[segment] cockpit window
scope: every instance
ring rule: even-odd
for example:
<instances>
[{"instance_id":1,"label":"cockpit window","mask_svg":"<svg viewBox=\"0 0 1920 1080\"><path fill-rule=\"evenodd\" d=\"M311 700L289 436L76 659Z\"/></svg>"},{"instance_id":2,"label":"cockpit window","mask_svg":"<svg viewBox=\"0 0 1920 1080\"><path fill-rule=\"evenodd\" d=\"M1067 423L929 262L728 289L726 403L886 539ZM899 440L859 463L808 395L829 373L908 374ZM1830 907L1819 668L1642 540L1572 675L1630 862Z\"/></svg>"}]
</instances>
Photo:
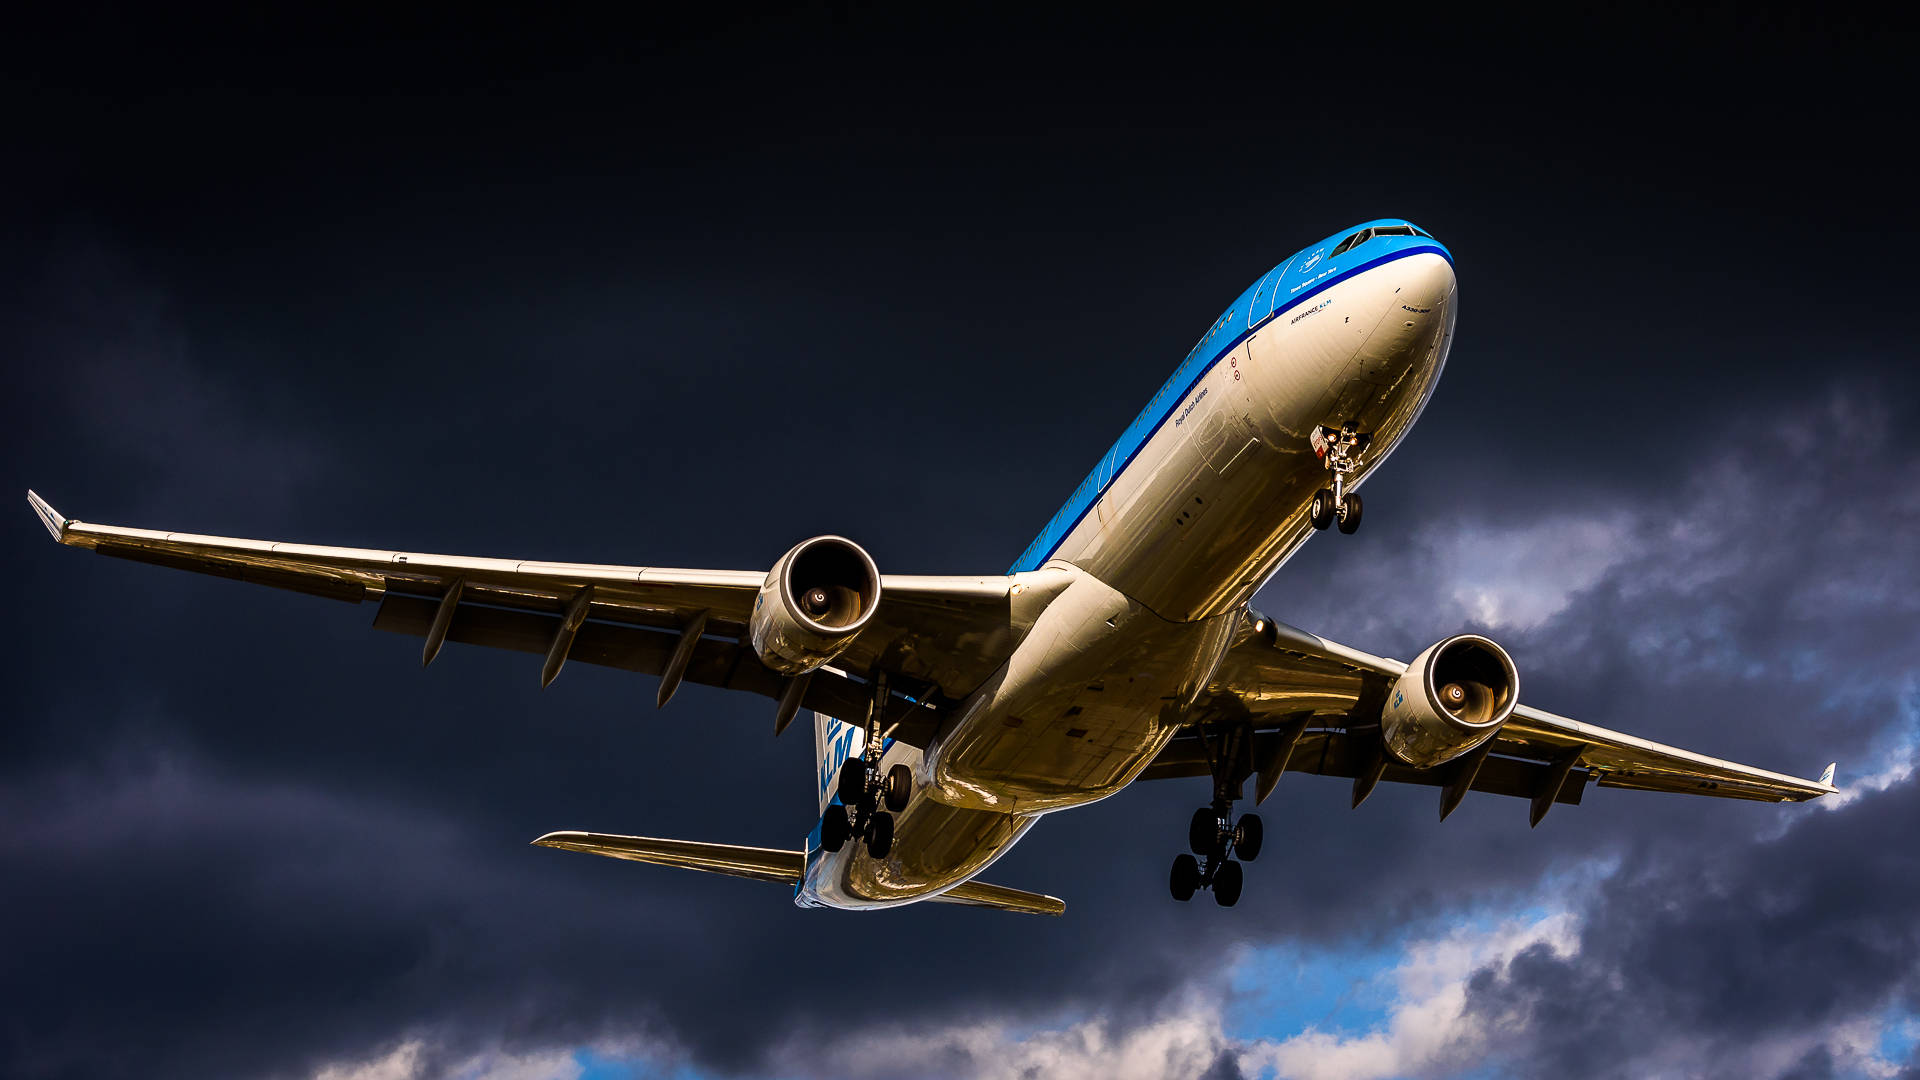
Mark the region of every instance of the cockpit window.
<instances>
[{"instance_id":1,"label":"cockpit window","mask_svg":"<svg viewBox=\"0 0 1920 1080\"><path fill-rule=\"evenodd\" d=\"M1431 238L1428 234L1411 225L1384 225L1361 230L1345 238L1333 251L1329 257L1336 257L1376 237L1399 236L1417 236Z\"/></svg>"},{"instance_id":2,"label":"cockpit window","mask_svg":"<svg viewBox=\"0 0 1920 1080\"><path fill-rule=\"evenodd\" d=\"M1371 238L1372 230L1362 230L1345 238L1331 253L1330 258L1336 258L1360 244Z\"/></svg>"}]
</instances>

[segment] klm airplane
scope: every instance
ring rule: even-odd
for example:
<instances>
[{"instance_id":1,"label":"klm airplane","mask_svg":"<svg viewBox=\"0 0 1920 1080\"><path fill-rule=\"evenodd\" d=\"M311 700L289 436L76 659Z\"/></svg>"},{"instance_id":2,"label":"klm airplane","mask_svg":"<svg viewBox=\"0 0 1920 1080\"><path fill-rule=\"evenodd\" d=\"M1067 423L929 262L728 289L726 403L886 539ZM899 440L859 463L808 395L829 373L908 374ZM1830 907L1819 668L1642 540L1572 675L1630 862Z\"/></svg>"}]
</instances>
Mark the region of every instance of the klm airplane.
<instances>
[{"instance_id":1,"label":"klm airplane","mask_svg":"<svg viewBox=\"0 0 1920 1080\"><path fill-rule=\"evenodd\" d=\"M1248 601L1311 536L1330 527L1351 535L1363 521L1360 488L1411 428L1435 388L1452 341L1458 305L1451 252L1411 222L1386 218L1309 245L1266 273L1229 305L1003 576L887 575L857 543L834 535L803 540L763 572L541 562L293 544L96 525L65 518L31 491L28 500L57 541L104 554L377 606L375 629L423 637L423 665L449 641L540 654L544 687L572 660L656 675L662 707L685 680L769 697L777 737L803 708L813 712L818 816L803 848L787 850L573 831L547 833L536 845L783 883L801 906L864 910L933 901L1060 915L1062 900L977 880L1046 814L1096 803L1136 781L1209 778L1212 789L1169 873L1172 896L1184 902L1203 889L1231 907L1264 843L1261 818L1234 805L1265 800L1287 770L1349 779L1355 807L1383 780L1436 787L1443 820L1472 791L1527 800L1530 824L1596 786L1782 802L1833 794L1832 765L1817 782L1740 765L1576 721L1520 703L1518 671L1502 646L1478 634L1451 635L1404 663L1327 640L1254 611Z\"/></svg>"}]
</instances>

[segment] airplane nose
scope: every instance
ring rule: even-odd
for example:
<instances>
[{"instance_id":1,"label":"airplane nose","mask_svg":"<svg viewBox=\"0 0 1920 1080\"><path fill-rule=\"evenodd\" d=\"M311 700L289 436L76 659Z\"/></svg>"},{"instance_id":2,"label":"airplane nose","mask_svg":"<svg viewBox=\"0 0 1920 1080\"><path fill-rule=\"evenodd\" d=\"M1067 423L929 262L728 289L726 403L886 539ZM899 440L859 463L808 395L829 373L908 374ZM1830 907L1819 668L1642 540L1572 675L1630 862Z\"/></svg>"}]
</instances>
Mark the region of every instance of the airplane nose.
<instances>
[{"instance_id":1,"label":"airplane nose","mask_svg":"<svg viewBox=\"0 0 1920 1080\"><path fill-rule=\"evenodd\" d=\"M1456 282L1452 265L1442 256L1428 251L1403 259L1398 283L1400 303L1411 309L1436 309L1445 305L1454 290Z\"/></svg>"},{"instance_id":2,"label":"airplane nose","mask_svg":"<svg viewBox=\"0 0 1920 1080\"><path fill-rule=\"evenodd\" d=\"M1385 268L1379 302L1383 310L1354 358L1357 365L1354 374L1362 381L1380 386L1396 386L1420 365L1445 327L1455 282L1452 267L1444 257L1427 251L1401 259Z\"/></svg>"}]
</instances>

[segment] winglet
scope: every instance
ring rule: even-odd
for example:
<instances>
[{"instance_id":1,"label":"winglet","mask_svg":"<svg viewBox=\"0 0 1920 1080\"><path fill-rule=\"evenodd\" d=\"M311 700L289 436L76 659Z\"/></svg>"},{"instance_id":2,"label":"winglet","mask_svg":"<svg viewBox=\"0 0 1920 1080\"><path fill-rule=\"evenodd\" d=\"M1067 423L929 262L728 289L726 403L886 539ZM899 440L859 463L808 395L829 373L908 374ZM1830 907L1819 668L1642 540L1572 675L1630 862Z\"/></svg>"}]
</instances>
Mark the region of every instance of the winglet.
<instances>
[{"instance_id":1,"label":"winglet","mask_svg":"<svg viewBox=\"0 0 1920 1080\"><path fill-rule=\"evenodd\" d=\"M1825 769L1822 774L1819 781L1821 785L1831 788L1833 785L1837 762L1829 764Z\"/></svg>"},{"instance_id":2,"label":"winglet","mask_svg":"<svg viewBox=\"0 0 1920 1080\"><path fill-rule=\"evenodd\" d=\"M54 508L35 492L29 489L27 496L30 505L54 539L63 543L68 520L61 516Z\"/></svg>"}]
</instances>

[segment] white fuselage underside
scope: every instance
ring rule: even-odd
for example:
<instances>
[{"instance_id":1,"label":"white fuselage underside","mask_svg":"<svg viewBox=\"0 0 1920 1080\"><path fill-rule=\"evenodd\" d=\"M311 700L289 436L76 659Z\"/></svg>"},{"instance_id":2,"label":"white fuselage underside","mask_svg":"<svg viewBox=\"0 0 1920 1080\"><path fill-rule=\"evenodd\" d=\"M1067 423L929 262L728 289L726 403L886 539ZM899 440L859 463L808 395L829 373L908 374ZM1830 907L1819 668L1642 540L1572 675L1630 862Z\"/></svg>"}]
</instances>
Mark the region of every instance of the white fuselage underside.
<instances>
[{"instance_id":1,"label":"white fuselage underside","mask_svg":"<svg viewBox=\"0 0 1920 1080\"><path fill-rule=\"evenodd\" d=\"M1454 273L1443 256L1423 252L1366 270L1267 320L1205 372L1060 542L1045 566L1073 575L1001 669L959 707L925 752L897 743L888 748L881 768L903 761L915 771L915 794L895 819L894 847L885 859L874 859L856 842L833 854L812 848L796 901L805 906L875 909L925 899L977 875L1014 844L1041 814L1098 801L1126 786L1164 748L1219 662L1250 597L1313 532L1308 507L1315 492L1328 485L1328 471L1308 442L1315 428L1353 423L1372 440L1350 484L1362 482L1409 430L1441 374L1456 317Z\"/></svg>"}]
</instances>

